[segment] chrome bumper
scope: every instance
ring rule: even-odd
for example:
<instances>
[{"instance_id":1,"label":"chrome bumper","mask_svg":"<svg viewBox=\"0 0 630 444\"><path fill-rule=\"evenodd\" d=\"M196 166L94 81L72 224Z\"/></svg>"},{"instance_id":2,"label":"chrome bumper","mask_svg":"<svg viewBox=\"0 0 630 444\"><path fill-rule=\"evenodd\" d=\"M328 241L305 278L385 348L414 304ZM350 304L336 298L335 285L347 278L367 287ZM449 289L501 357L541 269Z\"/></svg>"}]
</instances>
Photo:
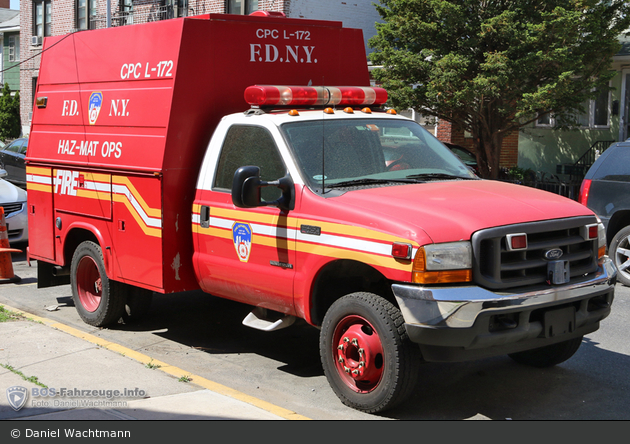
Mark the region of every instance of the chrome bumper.
<instances>
[{"instance_id":1,"label":"chrome bumper","mask_svg":"<svg viewBox=\"0 0 630 444\"><path fill-rule=\"evenodd\" d=\"M408 327L417 327L431 329L462 329L472 327L479 315L497 312L516 311L526 309L532 310L538 306L558 305L587 298L593 295L611 290L614 285L617 271L610 258L606 257L600 260L599 267L595 275L587 277L580 281L560 286L547 286L521 293L497 293L475 286L424 287L410 284L393 284L392 289Z\"/></svg>"}]
</instances>

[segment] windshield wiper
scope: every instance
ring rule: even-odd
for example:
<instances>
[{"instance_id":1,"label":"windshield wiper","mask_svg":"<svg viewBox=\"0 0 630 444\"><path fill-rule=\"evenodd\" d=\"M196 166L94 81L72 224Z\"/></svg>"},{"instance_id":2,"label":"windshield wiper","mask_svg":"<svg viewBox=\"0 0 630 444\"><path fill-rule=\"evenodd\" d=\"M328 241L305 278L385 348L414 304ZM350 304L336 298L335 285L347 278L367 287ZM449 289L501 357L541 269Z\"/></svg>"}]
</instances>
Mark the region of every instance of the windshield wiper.
<instances>
[{"instance_id":1,"label":"windshield wiper","mask_svg":"<svg viewBox=\"0 0 630 444\"><path fill-rule=\"evenodd\" d=\"M455 175L443 173L426 173L424 174L417 174L406 176L407 179L417 179L422 180L429 179L427 180L434 179L457 179L468 180L472 180L475 178Z\"/></svg>"},{"instance_id":2,"label":"windshield wiper","mask_svg":"<svg viewBox=\"0 0 630 444\"><path fill-rule=\"evenodd\" d=\"M325 188L341 188L351 186L373 185L376 184L401 183L417 183L418 181L413 178L409 177L408 178L392 179L381 179L367 178L351 180L341 182L332 184L327 183Z\"/></svg>"}]
</instances>

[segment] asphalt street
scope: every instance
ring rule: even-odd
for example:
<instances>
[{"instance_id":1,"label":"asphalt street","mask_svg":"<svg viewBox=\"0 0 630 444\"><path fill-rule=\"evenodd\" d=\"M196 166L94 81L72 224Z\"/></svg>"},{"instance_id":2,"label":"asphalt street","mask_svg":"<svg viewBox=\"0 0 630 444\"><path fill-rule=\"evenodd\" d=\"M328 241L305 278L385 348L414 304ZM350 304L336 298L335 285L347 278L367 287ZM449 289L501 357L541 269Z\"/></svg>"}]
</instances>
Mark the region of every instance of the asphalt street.
<instances>
[{"instance_id":1,"label":"asphalt street","mask_svg":"<svg viewBox=\"0 0 630 444\"><path fill-rule=\"evenodd\" d=\"M349 419L448 420L486 419L499 420L627 420L630 416L630 379L626 376L630 362L630 343L627 332L627 321L630 317L630 288L617 284L612 314L603 321L599 330L587 336L575 356L561 365L547 369L535 369L517 364L505 356L463 363L447 364L428 363L421 367L418 388L409 401L394 410L378 415L365 414L343 406L331 390L323 374L318 352L318 330L303 323L276 332L266 333L244 327L241 322L250 307L197 292L156 296L147 320L131 325L122 324L106 329L93 328L82 322L72 304L69 286L37 289L36 267L29 267L23 255L15 255L14 270L21 279L20 283L0 285L0 303L26 311L128 349L230 389L310 419L325 420Z\"/></svg>"}]
</instances>

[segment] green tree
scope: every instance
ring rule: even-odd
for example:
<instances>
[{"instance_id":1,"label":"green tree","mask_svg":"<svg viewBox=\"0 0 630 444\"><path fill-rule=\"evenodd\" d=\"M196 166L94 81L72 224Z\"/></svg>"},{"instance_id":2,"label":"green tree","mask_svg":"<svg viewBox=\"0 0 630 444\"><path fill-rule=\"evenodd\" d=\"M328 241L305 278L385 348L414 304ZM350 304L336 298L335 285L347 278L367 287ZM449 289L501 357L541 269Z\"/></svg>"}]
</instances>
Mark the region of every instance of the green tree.
<instances>
[{"instance_id":1,"label":"green tree","mask_svg":"<svg viewBox=\"0 0 630 444\"><path fill-rule=\"evenodd\" d=\"M19 137L21 133L20 102L19 90L13 97L8 83L5 83L2 89L0 99L0 140L14 139Z\"/></svg>"},{"instance_id":2,"label":"green tree","mask_svg":"<svg viewBox=\"0 0 630 444\"><path fill-rule=\"evenodd\" d=\"M626 0L381 0L377 8L384 22L377 24L377 33L369 42L374 51L370 56L374 64L382 67L373 71L375 77L389 92L393 107L408 108L452 122L454 127L471 133L476 146L478 164L483 177L494 178L498 177L501 142L506 134L532 122L540 116L551 114L562 128L577 123L576 115L584 112L583 104L599 92L609 89L608 85L615 73L611 68L611 58L620 48L619 37L630 26L630 3Z\"/></svg>"}]
</instances>

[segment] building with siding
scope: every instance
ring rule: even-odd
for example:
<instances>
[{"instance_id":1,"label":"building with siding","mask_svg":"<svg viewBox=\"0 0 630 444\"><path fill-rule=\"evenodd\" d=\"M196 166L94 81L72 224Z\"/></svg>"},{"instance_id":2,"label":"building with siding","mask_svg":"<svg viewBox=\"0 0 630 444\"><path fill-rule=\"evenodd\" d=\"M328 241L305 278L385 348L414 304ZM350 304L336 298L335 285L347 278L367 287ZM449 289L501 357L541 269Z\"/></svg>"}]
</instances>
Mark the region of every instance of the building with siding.
<instances>
[{"instance_id":1,"label":"building with siding","mask_svg":"<svg viewBox=\"0 0 630 444\"><path fill-rule=\"evenodd\" d=\"M0 0L0 50L2 54L0 58L0 85L8 83L12 92L19 91L20 87L20 70L19 66L20 58L20 49L21 45L20 38L20 10L9 10L9 0Z\"/></svg>"}]
</instances>

